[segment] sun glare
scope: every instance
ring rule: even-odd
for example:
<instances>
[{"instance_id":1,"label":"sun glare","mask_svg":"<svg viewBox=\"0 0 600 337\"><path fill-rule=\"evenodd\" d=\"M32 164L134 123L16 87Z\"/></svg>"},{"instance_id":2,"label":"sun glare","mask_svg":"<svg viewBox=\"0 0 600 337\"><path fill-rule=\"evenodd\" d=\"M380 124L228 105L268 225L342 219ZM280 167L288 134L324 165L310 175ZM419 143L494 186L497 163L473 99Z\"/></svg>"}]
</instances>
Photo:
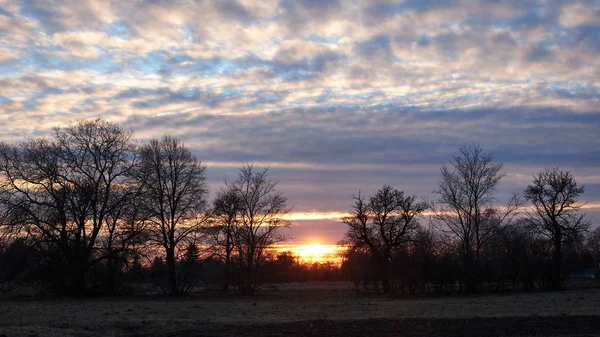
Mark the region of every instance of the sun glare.
<instances>
[{"instance_id":1,"label":"sun glare","mask_svg":"<svg viewBox=\"0 0 600 337\"><path fill-rule=\"evenodd\" d=\"M300 262L307 263L340 263L341 259L340 252L345 248L337 245L329 245L321 244L317 242L311 242L310 244L289 246L283 249L290 251L299 257Z\"/></svg>"}]
</instances>

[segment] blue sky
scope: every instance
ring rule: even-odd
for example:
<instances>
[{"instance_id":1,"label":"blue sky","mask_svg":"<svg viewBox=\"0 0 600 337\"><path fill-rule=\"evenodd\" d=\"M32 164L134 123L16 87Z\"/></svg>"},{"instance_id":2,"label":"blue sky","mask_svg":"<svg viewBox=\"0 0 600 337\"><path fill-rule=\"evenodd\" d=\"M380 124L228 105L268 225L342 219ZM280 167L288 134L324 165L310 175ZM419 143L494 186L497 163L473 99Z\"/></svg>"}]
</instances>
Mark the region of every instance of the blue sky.
<instances>
[{"instance_id":1,"label":"blue sky","mask_svg":"<svg viewBox=\"0 0 600 337\"><path fill-rule=\"evenodd\" d=\"M556 166L571 171L586 188L587 214L599 225L600 217L600 1L346 0L256 1L251 0L195 1L14 1L0 0L0 140L10 141L46 135L51 128L77 120L101 117L134 129L138 138L145 139L167 133L181 138L208 167L208 179L215 192L226 175L233 178L241 162L270 167L271 177L280 181L279 188L286 193L295 213L314 213L309 220L295 221L290 236L300 243L316 239L331 244L342 238L344 228L335 217L349 209L354 192L372 193L384 183L431 200L441 166L451 159L462 144L478 143L505 165L497 203L504 204L510 192L522 190L539 170Z\"/></svg>"}]
</instances>

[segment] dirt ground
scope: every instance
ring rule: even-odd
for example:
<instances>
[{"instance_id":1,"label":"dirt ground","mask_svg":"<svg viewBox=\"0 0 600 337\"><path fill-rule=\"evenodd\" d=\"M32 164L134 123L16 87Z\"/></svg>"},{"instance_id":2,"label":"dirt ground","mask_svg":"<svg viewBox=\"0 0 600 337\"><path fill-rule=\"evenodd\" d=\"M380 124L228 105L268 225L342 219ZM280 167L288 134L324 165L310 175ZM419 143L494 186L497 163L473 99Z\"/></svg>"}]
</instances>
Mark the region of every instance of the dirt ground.
<instances>
[{"instance_id":1,"label":"dirt ground","mask_svg":"<svg viewBox=\"0 0 600 337\"><path fill-rule=\"evenodd\" d=\"M219 295L202 295L173 299L153 296L55 300L37 300L26 298L0 300L0 337L27 336L269 336L600 336L600 289L594 289L548 293L524 293L496 295L427 297L423 298L391 298L353 294L348 284L292 284L265 289L263 295L249 298Z\"/></svg>"}]
</instances>

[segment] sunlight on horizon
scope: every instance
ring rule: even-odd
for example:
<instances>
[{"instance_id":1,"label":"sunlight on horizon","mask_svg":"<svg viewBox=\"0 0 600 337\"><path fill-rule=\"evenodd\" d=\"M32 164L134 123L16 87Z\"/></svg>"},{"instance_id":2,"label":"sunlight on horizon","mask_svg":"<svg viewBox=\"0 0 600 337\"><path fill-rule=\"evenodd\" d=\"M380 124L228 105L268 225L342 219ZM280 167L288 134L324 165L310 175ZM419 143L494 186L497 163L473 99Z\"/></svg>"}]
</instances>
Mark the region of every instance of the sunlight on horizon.
<instances>
[{"instance_id":1,"label":"sunlight on horizon","mask_svg":"<svg viewBox=\"0 0 600 337\"><path fill-rule=\"evenodd\" d=\"M333 244L321 244L316 241L313 241L308 244L283 244L276 247L278 252L290 252L297 257L299 262L308 264L319 263L321 264L326 263L340 264L342 260L342 254L347 248L344 246Z\"/></svg>"}]
</instances>

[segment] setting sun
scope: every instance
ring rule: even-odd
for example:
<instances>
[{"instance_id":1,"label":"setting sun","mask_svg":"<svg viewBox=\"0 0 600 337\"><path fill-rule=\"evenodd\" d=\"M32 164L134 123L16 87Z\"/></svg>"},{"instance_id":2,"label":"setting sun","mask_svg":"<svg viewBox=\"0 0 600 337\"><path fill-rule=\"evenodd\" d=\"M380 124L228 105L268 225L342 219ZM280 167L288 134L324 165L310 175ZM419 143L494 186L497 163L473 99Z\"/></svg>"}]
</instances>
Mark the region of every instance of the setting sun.
<instances>
[{"instance_id":1,"label":"setting sun","mask_svg":"<svg viewBox=\"0 0 600 337\"><path fill-rule=\"evenodd\" d=\"M279 247L279 251L290 251L299 258L300 262L305 263L326 263L328 262L336 264L341 263L341 258L340 254L346 247L336 245L326 244L320 244L317 242L311 242L310 244L298 245L287 245Z\"/></svg>"}]
</instances>

